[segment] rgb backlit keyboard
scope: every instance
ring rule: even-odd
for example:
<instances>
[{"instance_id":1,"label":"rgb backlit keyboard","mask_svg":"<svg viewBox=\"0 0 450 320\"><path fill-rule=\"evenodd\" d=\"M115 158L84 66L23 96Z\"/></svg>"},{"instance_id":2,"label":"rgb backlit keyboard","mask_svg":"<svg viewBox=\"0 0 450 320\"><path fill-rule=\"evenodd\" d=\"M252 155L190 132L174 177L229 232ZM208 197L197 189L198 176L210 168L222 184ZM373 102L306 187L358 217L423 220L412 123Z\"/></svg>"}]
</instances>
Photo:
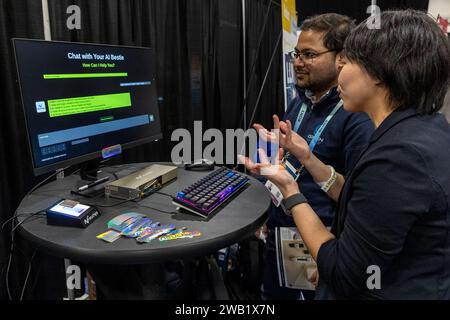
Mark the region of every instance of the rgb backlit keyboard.
<instances>
[{"instance_id":1,"label":"rgb backlit keyboard","mask_svg":"<svg viewBox=\"0 0 450 320\"><path fill-rule=\"evenodd\" d=\"M214 171L178 193L173 201L174 204L187 210L203 217L207 217L228 199L248 183L249 179L244 175L230 169L223 167Z\"/></svg>"}]
</instances>

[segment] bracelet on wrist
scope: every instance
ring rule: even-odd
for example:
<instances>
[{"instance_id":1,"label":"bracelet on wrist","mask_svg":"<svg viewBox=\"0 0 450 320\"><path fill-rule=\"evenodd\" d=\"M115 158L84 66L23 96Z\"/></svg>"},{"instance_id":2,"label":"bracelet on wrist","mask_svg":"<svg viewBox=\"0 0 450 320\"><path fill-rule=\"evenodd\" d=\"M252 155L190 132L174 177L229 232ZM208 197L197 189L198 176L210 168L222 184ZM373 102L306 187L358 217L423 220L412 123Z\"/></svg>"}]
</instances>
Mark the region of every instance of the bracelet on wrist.
<instances>
[{"instance_id":1,"label":"bracelet on wrist","mask_svg":"<svg viewBox=\"0 0 450 320\"><path fill-rule=\"evenodd\" d=\"M319 182L317 183L321 188L324 192L328 192L332 186L335 182L337 178L337 174L335 170L332 166L328 166L331 170L331 174L329 179L327 181L323 182Z\"/></svg>"}]
</instances>

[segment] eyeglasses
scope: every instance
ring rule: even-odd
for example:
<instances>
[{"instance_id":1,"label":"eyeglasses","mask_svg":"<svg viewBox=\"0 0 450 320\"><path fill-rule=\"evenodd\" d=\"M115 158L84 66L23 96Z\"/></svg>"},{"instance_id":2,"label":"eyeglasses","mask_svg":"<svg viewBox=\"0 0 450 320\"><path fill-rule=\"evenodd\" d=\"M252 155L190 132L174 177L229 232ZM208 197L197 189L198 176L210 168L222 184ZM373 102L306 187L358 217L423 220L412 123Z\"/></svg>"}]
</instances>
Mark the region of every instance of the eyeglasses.
<instances>
[{"instance_id":1,"label":"eyeglasses","mask_svg":"<svg viewBox=\"0 0 450 320\"><path fill-rule=\"evenodd\" d=\"M319 57L319 56L329 52L334 52L337 50L329 50L322 52L319 53L311 51L301 52L299 52L295 50L289 52L290 57L294 60L298 58L299 58L306 64L311 64L313 63L315 58Z\"/></svg>"}]
</instances>

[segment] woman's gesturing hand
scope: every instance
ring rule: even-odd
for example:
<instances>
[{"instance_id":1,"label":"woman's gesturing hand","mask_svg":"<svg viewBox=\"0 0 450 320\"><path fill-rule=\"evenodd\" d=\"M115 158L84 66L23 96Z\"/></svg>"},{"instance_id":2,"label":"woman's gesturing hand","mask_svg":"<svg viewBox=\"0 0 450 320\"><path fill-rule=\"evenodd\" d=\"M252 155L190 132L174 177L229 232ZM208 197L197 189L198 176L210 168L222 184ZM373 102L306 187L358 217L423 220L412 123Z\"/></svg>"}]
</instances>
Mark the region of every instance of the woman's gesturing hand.
<instances>
[{"instance_id":1,"label":"woman's gesturing hand","mask_svg":"<svg viewBox=\"0 0 450 320\"><path fill-rule=\"evenodd\" d=\"M311 152L308 144L302 137L292 130L292 124L288 119L286 122L280 121L278 115L273 115L274 127L274 131L269 131L260 124L254 124L253 127L257 130L259 135L263 140L281 145L279 146L293 155L304 165L311 157Z\"/></svg>"},{"instance_id":2,"label":"woman's gesturing hand","mask_svg":"<svg viewBox=\"0 0 450 320\"><path fill-rule=\"evenodd\" d=\"M259 155L262 163L255 163L250 159L246 157L239 155L238 158L241 163L251 172L255 174L260 175L265 177L276 185L280 190L284 198L286 198L294 194L299 193L299 188L297 183L289 172L278 162L278 160L276 164L271 164L264 150L262 149L258 149ZM278 159L281 159L283 155L283 149L278 149Z\"/></svg>"}]
</instances>

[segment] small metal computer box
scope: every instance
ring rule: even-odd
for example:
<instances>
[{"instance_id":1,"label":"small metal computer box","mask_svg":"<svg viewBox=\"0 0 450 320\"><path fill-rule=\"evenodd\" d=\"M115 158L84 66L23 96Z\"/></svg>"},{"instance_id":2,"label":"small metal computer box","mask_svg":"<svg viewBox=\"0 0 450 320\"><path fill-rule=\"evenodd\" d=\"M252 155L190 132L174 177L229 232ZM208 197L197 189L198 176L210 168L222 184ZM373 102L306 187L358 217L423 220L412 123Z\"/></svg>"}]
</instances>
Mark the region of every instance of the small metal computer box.
<instances>
[{"instance_id":1,"label":"small metal computer box","mask_svg":"<svg viewBox=\"0 0 450 320\"><path fill-rule=\"evenodd\" d=\"M110 183L105 186L105 196L128 200L137 198L150 188L163 185L169 182L177 177L177 167L157 164L153 164L143 169Z\"/></svg>"}]
</instances>

